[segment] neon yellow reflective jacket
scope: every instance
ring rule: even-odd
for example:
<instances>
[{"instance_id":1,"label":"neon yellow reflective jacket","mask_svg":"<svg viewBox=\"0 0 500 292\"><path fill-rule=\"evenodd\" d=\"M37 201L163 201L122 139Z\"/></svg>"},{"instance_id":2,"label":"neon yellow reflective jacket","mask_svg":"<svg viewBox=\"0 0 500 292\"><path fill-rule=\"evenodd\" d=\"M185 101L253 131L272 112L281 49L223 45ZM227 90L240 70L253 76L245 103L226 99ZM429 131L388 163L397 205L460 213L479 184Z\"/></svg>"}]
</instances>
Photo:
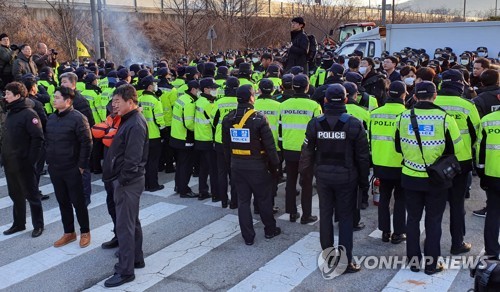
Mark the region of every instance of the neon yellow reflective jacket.
<instances>
[{"instance_id":1,"label":"neon yellow reflective jacket","mask_svg":"<svg viewBox=\"0 0 500 292\"><path fill-rule=\"evenodd\" d=\"M156 139L161 137L160 130L165 127L165 123L162 104L155 94L151 92L145 91L138 97L139 107L142 108L142 113L147 122L148 128L148 133L149 139Z\"/></svg>"},{"instance_id":2,"label":"neon yellow reflective jacket","mask_svg":"<svg viewBox=\"0 0 500 292\"><path fill-rule=\"evenodd\" d=\"M96 90L92 89L83 89L85 90L81 91L82 96L86 98L89 104L95 123L100 123L103 121L100 116L98 110L100 109L101 105L101 97L99 93Z\"/></svg>"},{"instance_id":3,"label":"neon yellow reflective jacket","mask_svg":"<svg viewBox=\"0 0 500 292\"><path fill-rule=\"evenodd\" d=\"M182 141L186 141L188 137L188 131L193 132L194 130L195 103L195 99L189 94L185 93L185 94L178 98L174 104L173 111L172 123L171 128L171 137L178 140ZM193 146L191 145L185 145L188 146Z\"/></svg>"},{"instance_id":4,"label":"neon yellow reflective jacket","mask_svg":"<svg viewBox=\"0 0 500 292\"><path fill-rule=\"evenodd\" d=\"M199 96L195 103L196 109L195 115L194 132L195 141L206 142L213 142L213 128L211 124L210 114L211 114L215 105L214 103L209 101L205 96Z\"/></svg>"},{"instance_id":5,"label":"neon yellow reflective jacket","mask_svg":"<svg viewBox=\"0 0 500 292\"><path fill-rule=\"evenodd\" d=\"M165 125L168 127L170 127L172 123L173 111L173 107L178 97L177 90L174 86L173 88L158 88L162 91L162 95L160 96L160 100L162 104L164 117Z\"/></svg>"},{"instance_id":6,"label":"neon yellow reflective jacket","mask_svg":"<svg viewBox=\"0 0 500 292\"><path fill-rule=\"evenodd\" d=\"M231 111L236 109L238 104L236 97L230 96L224 96L216 101L211 114L211 120L212 126L216 128L215 137L215 143L222 143L222 122L225 116Z\"/></svg>"},{"instance_id":7,"label":"neon yellow reflective jacket","mask_svg":"<svg viewBox=\"0 0 500 292\"><path fill-rule=\"evenodd\" d=\"M500 110L488 114L481 119L476 149L476 164L478 168L478 171L483 171L487 179L491 180L491 178L496 181L497 187L500 182L500 165L499 167L500 159Z\"/></svg>"},{"instance_id":8,"label":"neon yellow reflective jacket","mask_svg":"<svg viewBox=\"0 0 500 292\"><path fill-rule=\"evenodd\" d=\"M261 97L256 100L254 105L254 109L263 113L267 118L274 138L277 151L280 151L278 144L278 138L279 134L278 133L279 119L280 107L280 103L273 99L269 97Z\"/></svg>"}]
</instances>

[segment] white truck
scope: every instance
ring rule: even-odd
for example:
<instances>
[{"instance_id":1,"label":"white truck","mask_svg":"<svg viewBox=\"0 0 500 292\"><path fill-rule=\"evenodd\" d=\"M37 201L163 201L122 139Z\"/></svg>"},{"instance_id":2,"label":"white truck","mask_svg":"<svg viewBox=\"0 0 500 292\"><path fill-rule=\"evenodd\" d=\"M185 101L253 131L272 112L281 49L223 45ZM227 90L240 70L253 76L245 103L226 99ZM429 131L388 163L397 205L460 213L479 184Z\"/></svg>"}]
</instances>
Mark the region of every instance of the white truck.
<instances>
[{"instance_id":1,"label":"white truck","mask_svg":"<svg viewBox=\"0 0 500 292\"><path fill-rule=\"evenodd\" d=\"M432 59L436 48L450 47L458 55L465 51L474 51L479 47L486 47L489 53L489 57L497 58L500 48L500 21L488 21L484 22L460 22L438 23L398 24L390 24L385 27L378 27L368 31L350 36L336 51L339 55L343 55L347 56L357 50L362 51L364 56L373 57L380 57L383 51L388 51L391 53L398 52L407 47L418 49L425 49Z\"/></svg>"}]
</instances>

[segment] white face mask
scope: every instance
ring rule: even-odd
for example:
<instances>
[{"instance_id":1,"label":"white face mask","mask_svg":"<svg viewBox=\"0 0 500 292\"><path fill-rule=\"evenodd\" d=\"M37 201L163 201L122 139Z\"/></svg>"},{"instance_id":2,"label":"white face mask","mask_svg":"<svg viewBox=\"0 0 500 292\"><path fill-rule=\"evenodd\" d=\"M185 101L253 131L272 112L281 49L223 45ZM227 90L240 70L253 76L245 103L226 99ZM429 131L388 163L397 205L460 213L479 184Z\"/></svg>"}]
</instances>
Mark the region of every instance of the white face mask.
<instances>
[{"instance_id":1,"label":"white face mask","mask_svg":"<svg viewBox=\"0 0 500 292\"><path fill-rule=\"evenodd\" d=\"M257 58L252 58L252 62L254 63L258 63L259 61L259 59Z\"/></svg>"},{"instance_id":2,"label":"white face mask","mask_svg":"<svg viewBox=\"0 0 500 292\"><path fill-rule=\"evenodd\" d=\"M218 93L217 89L212 89L214 90L210 90L210 95L214 97L218 96L217 95L217 91Z\"/></svg>"},{"instance_id":3,"label":"white face mask","mask_svg":"<svg viewBox=\"0 0 500 292\"><path fill-rule=\"evenodd\" d=\"M439 61L439 64L440 66L443 65L443 61Z\"/></svg>"},{"instance_id":4,"label":"white face mask","mask_svg":"<svg viewBox=\"0 0 500 292\"><path fill-rule=\"evenodd\" d=\"M478 52L478 56L481 57L486 57L487 53L483 52Z\"/></svg>"},{"instance_id":5,"label":"white face mask","mask_svg":"<svg viewBox=\"0 0 500 292\"><path fill-rule=\"evenodd\" d=\"M202 92L200 91L197 92L197 97L201 97Z\"/></svg>"},{"instance_id":6,"label":"white face mask","mask_svg":"<svg viewBox=\"0 0 500 292\"><path fill-rule=\"evenodd\" d=\"M157 83L153 83L153 90L154 92L158 91L158 84Z\"/></svg>"},{"instance_id":7,"label":"white face mask","mask_svg":"<svg viewBox=\"0 0 500 292\"><path fill-rule=\"evenodd\" d=\"M326 49L329 50L330 48L330 46L326 46Z\"/></svg>"},{"instance_id":8,"label":"white face mask","mask_svg":"<svg viewBox=\"0 0 500 292\"><path fill-rule=\"evenodd\" d=\"M463 65L468 65L469 64L469 60L467 59L461 59L460 63Z\"/></svg>"},{"instance_id":9,"label":"white face mask","mask_svg":"<svg viewBox=\"0 0 500 292\"><path fill-rule=\"evenodd\" d=\"M218 58L215 60L219 63L223 61L223 59L222 58Z\"/></svg>"},{"instance_id":10,"label":"white face mask","mask_svg":"<svg viewBox=\"0 0 500 292\"><path fill-rule=\"evenodd\" d=\"M377 71L380 67L380 64L379 63L375 63L374 69L375 68Z\"/></svg>"},{"instance_id":11,"label":"white face mask","mask_svg":"<svg viewBox=\"0 0 500 292\"><path fill-rule=\"evenodd\" d=\"M366 67L359 67L359 73L363 75L366 74L368 68Z\"/></svg>"},{"instance_id":12,"label":"white face mask","mask_svg":"<svg viewBox=\"0 0 500 292\"><path fill-rule=\"evenodd\" d=\"M415 78L411 77L407 77L409 78L405 78L404 81L407 86L412 86L414 84Z\"/></svg>"},{"instance_id":13,"label":"white face mask","mask_svg":"<svg viewBox=\"0 0 500 292\"><path fill-rule=\"evenodd\" d=\"M421 62L424 62L428 59L424 57L422 59L421 57Z\"/></svg>"},{"instance_id":14,"label":"white face mask","mask_svg":"<svg viewBox=\"0 0 500 292\"><path fill-rule=\"evenodd\" d=\"M443 55L439 54L435 54L434 56L434 60L435 59L439 58Z\"/></svg>"},{"instance_id":15,"label":"white face mask","mask_svg":"<svg viewBox=\"0 0 500 292\"><path fill-rule=\"evenodd\" d=\"M234 64L234 60L230 59L228 59L227 62L229 65L233 65Z\"/></svg>"}]
</instances>

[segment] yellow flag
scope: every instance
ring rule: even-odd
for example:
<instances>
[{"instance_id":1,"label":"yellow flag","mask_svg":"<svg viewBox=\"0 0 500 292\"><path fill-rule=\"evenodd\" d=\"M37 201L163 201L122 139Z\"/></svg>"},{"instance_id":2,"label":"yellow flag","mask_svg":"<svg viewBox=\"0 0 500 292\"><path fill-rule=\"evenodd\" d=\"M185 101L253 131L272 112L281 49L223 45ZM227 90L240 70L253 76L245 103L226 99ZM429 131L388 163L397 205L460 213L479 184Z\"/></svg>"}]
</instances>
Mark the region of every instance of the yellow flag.
<instances>
[{"instance_id":1,"label":"yellow flag","mask_svg":"<svg viewBox=\"0 0 500 292\"><path fill-rule=\"evenodd\" d=\"M91 57L87 49L83 43L77 39L76 38L77 53L77 57Z\"/></svg>"}]
</instances>

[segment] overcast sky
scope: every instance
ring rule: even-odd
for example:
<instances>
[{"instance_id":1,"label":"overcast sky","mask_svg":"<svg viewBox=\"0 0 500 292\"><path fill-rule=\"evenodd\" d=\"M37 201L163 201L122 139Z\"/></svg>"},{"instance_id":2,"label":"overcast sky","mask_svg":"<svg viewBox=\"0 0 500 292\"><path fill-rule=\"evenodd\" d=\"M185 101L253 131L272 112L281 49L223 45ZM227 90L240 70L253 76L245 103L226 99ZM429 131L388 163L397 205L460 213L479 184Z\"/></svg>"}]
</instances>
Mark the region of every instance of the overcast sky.
<instances>
[{"instance_id":1,"label":"overcast sky","mask_svg":"<svg viewBox=\"0 0 500 292\"><path fill-rule=\"evenodd\" d=\"M419 10L424 10L444 8L449 8L453 10L458 10L463 11L464 0L396 0L395 3L396 5L403 4L409 5L413 8ZM467 14L474 14L481 11L493 11L495 7L495 2L498 1L500 6L500 0L470 0L466 0L467 8ZM359 4L364 5L371 4L372 8L382 4L382 0L356 0ZM391 4L393 0L387 0L387 4ZM500 11L498 11L498 12L500 16Z\"/></svg>"}]
</instances>

